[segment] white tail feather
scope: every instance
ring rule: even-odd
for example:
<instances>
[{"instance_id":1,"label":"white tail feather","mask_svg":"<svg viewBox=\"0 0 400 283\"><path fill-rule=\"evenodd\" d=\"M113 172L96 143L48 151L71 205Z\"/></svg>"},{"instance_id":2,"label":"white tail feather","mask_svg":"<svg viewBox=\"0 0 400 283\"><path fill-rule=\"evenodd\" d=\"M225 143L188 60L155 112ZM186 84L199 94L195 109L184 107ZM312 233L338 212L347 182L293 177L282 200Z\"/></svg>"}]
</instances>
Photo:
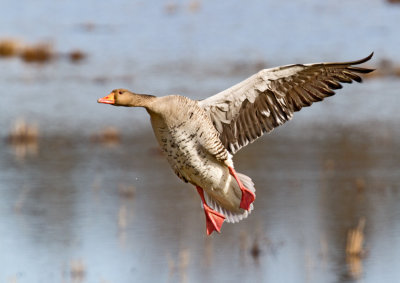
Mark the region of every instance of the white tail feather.
<instances>
[{"instance_id":1,"label":"white tail feather","mask_svg":"<svg viewBox=\"0 0 400 283\"><path fill-rule=\"evenodd\" d=\"M214 210L222 214L226 217L226 222L231 223L235 223L240 221L248 217L248 216L254 208L253 204L251 204L249 210L242 210L242 212L233 212L224 208L204 191L204 195L206 203ZM254 193L255 193L254 183L252 182L251 178L243 174L239 173L237 173L238 176L241 181L245 187Z\"/></svg>"}]
</instances>

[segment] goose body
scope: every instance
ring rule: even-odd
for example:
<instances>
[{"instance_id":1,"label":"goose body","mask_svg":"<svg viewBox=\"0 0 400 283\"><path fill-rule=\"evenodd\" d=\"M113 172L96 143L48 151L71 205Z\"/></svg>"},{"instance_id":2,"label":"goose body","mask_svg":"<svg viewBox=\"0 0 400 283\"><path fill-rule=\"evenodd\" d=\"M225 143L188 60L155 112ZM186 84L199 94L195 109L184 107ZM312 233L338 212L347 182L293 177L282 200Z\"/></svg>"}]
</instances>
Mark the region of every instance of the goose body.
<instances>
[{"instance_id":1,"label":"goose body","mask_svg":"<svg viewBox=\"0 0 400 283\"><path fill-rule=\"evenodd\" d=\"M151 122L155 136L170 165L178 177L184 181L205 189L206 195L217 201L221 205L218 209L216 204L213 206L228 216L227 222L235 222L241 219L241 215L247 216L247 211L239 208L242 194L238 184L229 172L227 164L229 164L233 167L232 157L224 146L219 138L219 134L206 111L200 106L198 102L182 96L173 95L159 98L157 105L160 105L161 109L157 106L153 106L152 110L148 110L151 118Z\"/></svg>"},{"instance_id":2,"label":"goose body","mask_svg":"<svg viewBox=\"0 0 400 283\"><path fill-rule=\"evenodd\" d=\"M333 89L341 88L341 83L362 82L357 73L369 73L373 70L353 66L369 60L372 55L358 61L339 63L323 63L300 65L292 65L263 70L238 84L204 100L198 101L179 95L172 95L161 97L137 94L124 89L113 90L109 95L97 101L118 106L145 107L150 116L151 124L156 138L171 167L179 178L196 186L201 198L206 218L207 235L215 230L219 232L224 221L237 222L247 217L252 210L255 197L255 189L252 181L248 176L235 172L232 157L239 149L292 118L294 112L334 94Z\"/></svg>"}]
</instances>

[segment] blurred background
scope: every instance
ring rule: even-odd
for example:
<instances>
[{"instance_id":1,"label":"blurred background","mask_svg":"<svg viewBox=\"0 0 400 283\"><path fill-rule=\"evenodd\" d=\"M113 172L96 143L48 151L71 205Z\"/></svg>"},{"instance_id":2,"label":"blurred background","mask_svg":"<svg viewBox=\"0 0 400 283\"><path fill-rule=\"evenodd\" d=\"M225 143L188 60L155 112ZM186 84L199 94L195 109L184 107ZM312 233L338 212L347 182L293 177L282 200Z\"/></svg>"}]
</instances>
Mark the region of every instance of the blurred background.
<instances>
[{"instance_id":1,"label":"blurred background","mask_svg":"<svg viewBox=\"0 0 400 283\"><path fill-rule=\"evenodd\" d=\"M331 0L269 1L212 1L190 0L153 1L125 0L109 1L24 0L3 2L0 12L0 282L261 282L400 282L400 126L399 96L400 84L400 4L393 0L353 0L341 2ZM159 95L178 94L201 99L225 89L262 69L285 64L357 60L373 51L376 55L364 65L378 69L361 84L347 85L333 97L295 114L293 120L239 152L235 157L237 170L251 176L257 187L256 208L249 218L237 224L223 224L222 233L206 237L204 216L197 193L192 186L182 183L173 173L159 151L145 111L97 104L96 100L116 88L127 88L136 92Z\"/></svg>"}]
</instances>

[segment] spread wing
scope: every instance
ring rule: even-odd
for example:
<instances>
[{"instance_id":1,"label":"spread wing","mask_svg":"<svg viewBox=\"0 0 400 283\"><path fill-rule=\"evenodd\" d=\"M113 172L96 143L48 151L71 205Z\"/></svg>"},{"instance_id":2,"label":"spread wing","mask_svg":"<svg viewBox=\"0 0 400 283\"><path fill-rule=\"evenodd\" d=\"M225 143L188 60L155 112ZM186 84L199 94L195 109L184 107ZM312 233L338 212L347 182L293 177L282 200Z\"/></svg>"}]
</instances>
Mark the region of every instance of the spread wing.
<instances>
[{"instance_id":1,"label":"spread wing","mask_svg":"<svg viewBox=\"0 0 400 283\"><path fill-rule=\"evenodd\" d=\"M314 102L320 101L327 97L336 94L333 90L342 88L341 83L361 82L362 78L358 74L370 73L373 69L358 67L353 66L368 61L373 56L372 52L368 57L354 62L333 63L297 64L262 70L245 80L217 94L199 102L200 106L208 112L215 127L220 134L220 138L224 146L233 154L246 145L259 137L291 119L295 111L298 111L304 107L309 106Z\"/></svg>"}]
</instances>

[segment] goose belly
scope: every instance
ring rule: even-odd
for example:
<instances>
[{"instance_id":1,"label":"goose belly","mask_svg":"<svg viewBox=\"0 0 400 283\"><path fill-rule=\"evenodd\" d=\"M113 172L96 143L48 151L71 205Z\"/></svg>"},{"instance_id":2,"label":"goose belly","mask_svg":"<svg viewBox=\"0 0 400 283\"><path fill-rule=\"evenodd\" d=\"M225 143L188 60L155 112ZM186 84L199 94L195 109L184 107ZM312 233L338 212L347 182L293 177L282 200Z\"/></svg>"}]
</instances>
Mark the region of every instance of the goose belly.
<instances>
[{"instance_id":1,"label":"goose belly","mask_svg":"<svg viewBox=\"0 0 400 283\"><path fill-rule=\"evenodd\" d=\"M164 153L170 165L178 176L185 181L210 190L221 189L229 176L229 172L224 164L217 160L207 152L204 149L197 141L197 132L192 132L182 129L173 129L175 130L159 131L157 138Z\"/></svg>"}]
</instances>

